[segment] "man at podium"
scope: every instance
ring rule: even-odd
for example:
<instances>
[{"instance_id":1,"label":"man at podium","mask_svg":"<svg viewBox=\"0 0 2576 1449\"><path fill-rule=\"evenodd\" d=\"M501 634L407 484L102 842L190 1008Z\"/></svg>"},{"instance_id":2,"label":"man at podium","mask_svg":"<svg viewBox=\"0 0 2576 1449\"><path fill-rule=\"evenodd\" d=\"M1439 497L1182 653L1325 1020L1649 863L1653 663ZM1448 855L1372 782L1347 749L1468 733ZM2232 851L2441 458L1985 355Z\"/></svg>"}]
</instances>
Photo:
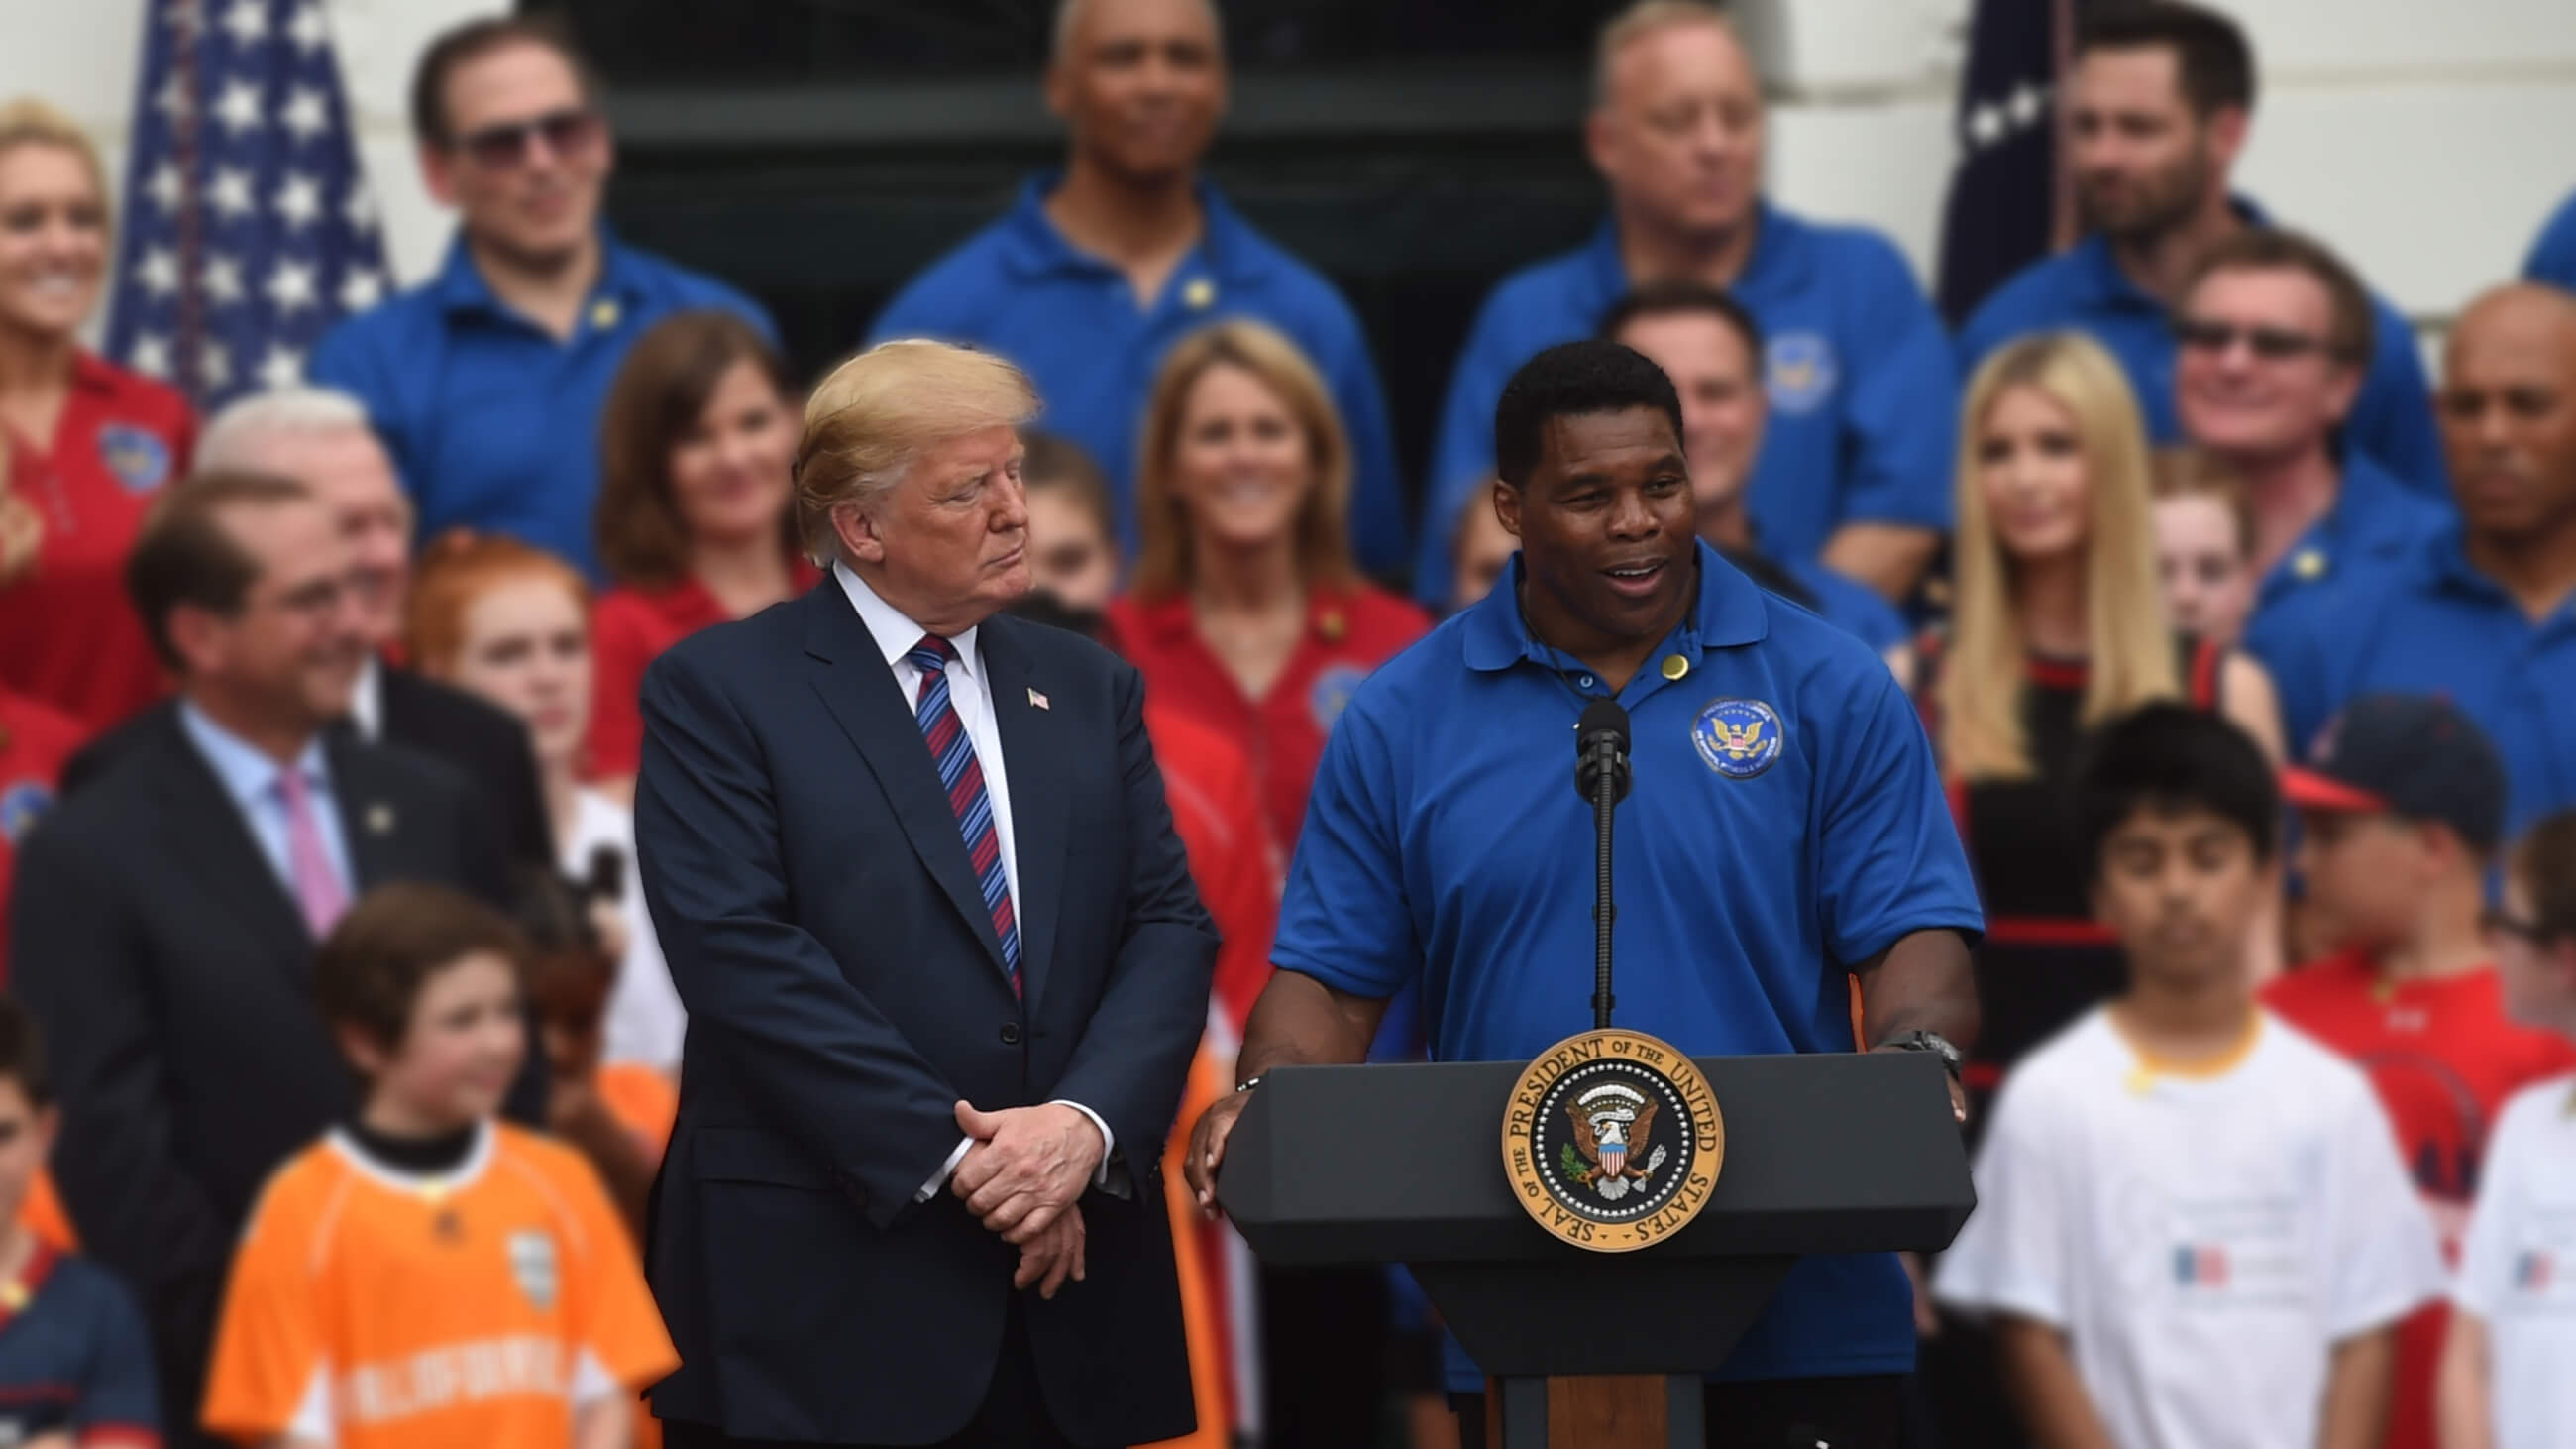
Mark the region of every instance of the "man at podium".
<instances>
[{"instance_id":1,"label":"man at podium","mask_svg":"<svg viewBox=\"0 0 2576 1449\"><path fill-rule=\"evenodd\" d=\"M1855 639L1755 585L1698 540L1675 389L1653 363L1617 343L1586 340L1542 352L1515 374L1497 406L1495 511L1522 550L1489 595L1380 668L1352 697L1326 747L1280 915L1273 980L1249 1020L1236 1089L1198 1122L1189 1175L1210 1211L1226 1137L1264 1073L1286 1065L1362 1062L1388 997L1418 977L1435 1059L1525 1061L1590 1024L1594 817L1568 781L1573 726L1589 705L1610 699L1628 711L1634 788L1615 821L1619 1020L1694 1055L1853 1051L1857 1024L1872 1049L1933 1051L1953 1063L1978 1023L1967 948L1983 928L1976 896L1915 711L1877 656ZM1793 1426L1836 1448L1897 1443L1901 1379L1915 1359L1910 1289L1893 1254L1803 1258L1708 1387L1709 1444L1778 1446ZM1482 1444L1482 1375L1452 1343L1447 1375L1469 1444Z\"/></svg>"}]
</instances>

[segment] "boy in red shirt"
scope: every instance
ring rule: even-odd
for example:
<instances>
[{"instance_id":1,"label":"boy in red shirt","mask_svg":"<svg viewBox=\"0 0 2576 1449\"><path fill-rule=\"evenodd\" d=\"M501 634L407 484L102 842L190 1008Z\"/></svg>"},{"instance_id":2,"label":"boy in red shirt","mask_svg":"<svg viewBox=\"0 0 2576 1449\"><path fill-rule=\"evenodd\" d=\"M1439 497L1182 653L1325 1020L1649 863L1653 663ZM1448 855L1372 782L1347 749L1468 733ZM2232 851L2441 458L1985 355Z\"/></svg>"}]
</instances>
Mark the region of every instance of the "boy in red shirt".
<instances>
[{"instance_id":1,"label":"boy in red shirt","mask_svg":"<svg viewBox=\"0 0 2576 1449\"><path fill-rule=\"evenodd\" d=\"M2489 1130L2507 1097L2532 1082L2576 1068L2576 1047L2508 1020L2481 920L2488 866L2501 841L2507 801L2506 768L2487 736L2448 701L2384 693L2356 698L2325 730L2307 768L2285 771L2284 795L2300 812L2299 870L2310 920L2337 953L2273 981L2263 993L2266 1006L2364 1069L2387 1111L2399 1148L2441 1231L2446 1254L2455 1260ZM2432 1388L2447 1313L2436 1305L2408 1320L2401 1333L2387 1449L2434 1449Z\"/></svg>"}]
</instances>

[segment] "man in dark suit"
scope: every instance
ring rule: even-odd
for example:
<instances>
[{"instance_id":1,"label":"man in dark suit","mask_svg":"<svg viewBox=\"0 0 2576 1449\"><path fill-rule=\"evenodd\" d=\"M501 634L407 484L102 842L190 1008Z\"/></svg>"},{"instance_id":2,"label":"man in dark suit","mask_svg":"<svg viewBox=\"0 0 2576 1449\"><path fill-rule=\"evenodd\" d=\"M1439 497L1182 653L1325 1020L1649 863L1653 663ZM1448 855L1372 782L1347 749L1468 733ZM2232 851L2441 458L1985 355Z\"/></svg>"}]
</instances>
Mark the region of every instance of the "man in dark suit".
<instances>
[{"instance_id":1,"label":"man in dark suit","mask_svg":"<svg viewBox=\"0 0 2576 1449\"><path fill-rule=\"evenodd\" d=\"M302 483L324 504L349 551L353 603L367 650L350 697L347 720L363 742L396 744L451 764L481 790L504 831L512 864L537 871L558 867L531 743L521 720L480 698L383 661L401 642L411 578L414 512L360 404L346 395L308 386L254 393L216 414L199 440L195 465L202 472L255 472ZM124 756L138 738L168 728L148 711L85 748L66 771L66 790L81 788ZM175 715L175 705L164 704L159 713Z\"/></svg>"},{"instance_id":2,"label":"man in dark suit","mask_svg":"<svg viewBox=\"0 0 2576 1449\"><path fill-rule=\"evenodd\" d=\"M128 566L129 585L157 649L182 685L178 704L141 720L116 767L59 806L22 844L11 928L14 985L52 1043L65 1124L52 1167L85 1246L148 1300L170 1422L191 1425L219 1296L233 1243L267 1173L353 1106L352 1082L317 1014L308 977L314 944L358 893L392 879L441 882L500 905L509 898L508 866L479 795L441 763L333 733L364 650L343 546L329 513L299 484L257 474L205 474L168 493L147 523ZM516 1100L527 1107L543 1084L532 1076Z\"/></svg>"},{"instance_id":3,"label":"man in dark suit","mask_svg":"<svg viewBox=\"0 0 2576 1449\"><path fill-rule=\"evenodd\" d=\"M935 343L898 341L851 359L810 401L796 472L809 545L837 559L832 576L803 598L690 638L647 673L637 815L644 890L691 1024L679 1120L657 1192L647 1269L684 1365L651 1393L673 1449L794 1442L969 1446L1128 1445L1188 1432L1194 1417L1159 1158L1205 1018L1217 940L1191 883L1143 726L1140 676L1089 642L996 613L1030 584L1016 425L1036 409L1026 378L997 358Z\"/></svg>"}]
</instances>

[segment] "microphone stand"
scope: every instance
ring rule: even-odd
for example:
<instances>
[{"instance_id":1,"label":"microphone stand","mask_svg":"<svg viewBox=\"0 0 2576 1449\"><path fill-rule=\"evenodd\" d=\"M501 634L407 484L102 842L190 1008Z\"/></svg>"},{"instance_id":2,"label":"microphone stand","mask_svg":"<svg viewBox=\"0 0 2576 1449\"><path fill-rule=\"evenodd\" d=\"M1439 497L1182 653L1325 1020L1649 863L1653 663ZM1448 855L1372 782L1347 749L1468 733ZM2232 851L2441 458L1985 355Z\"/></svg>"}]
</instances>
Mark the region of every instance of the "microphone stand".
<instances>
[{"instance_id":1,"label":"microphone stand","mask_svg":"<svg viewBox=\"0 0 2576 1449\"><path fill-rule=\"evenodd\" d=\"M1612 1025L1613 993L1612 939L1615 916L1612 861L1614 813L1624 781L1623 761L1608 749L1597 749L1598 761L1595 768L1591 794L1596 831L1595 948L1595 991L1592 1000L1595 1030L1606 1030Z\"/></svg>"}]
</instances>

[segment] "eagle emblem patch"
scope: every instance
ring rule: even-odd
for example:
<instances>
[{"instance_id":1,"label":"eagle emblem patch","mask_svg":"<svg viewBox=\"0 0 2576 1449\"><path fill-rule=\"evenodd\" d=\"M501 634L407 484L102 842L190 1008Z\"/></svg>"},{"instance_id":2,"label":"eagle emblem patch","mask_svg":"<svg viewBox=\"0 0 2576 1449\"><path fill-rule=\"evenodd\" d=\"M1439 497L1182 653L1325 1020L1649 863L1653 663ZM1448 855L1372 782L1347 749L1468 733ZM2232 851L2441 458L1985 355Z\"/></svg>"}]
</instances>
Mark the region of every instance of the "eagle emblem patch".
<instances>
[{"instance_id":1,"label":"eagle emblem patch","mask_svg":"<svg viewBox=\"0 0 2576 1449\"><path fill-rule=\"evenodd\" d=\"M1722 698L1709 701L1699 712L1692 726L1692 740L1703 761L1715 772L1733 779L1748 779L1762 774L1776 761L1785 745L1785 726L1774 708L1761 701L1737 698Z\"/></svg>"},{"instance_id":2,"label":"eagle emblem patch","mask_svg":"<svg viewBox=\"0 0 2576 1449\"><path fill-rule=\"evenodd\" d=\"M102 425L95 436L99 460L124 489L134 493L149 492L168 480L172 463L171 449L161 438L140 427L118 422Z\"/></svg>"},{"instance_id":3,"label":"eagle emblem patch","mask_svg":"<svg viewBox=\"0 0 2576 1449\"><path fill-rule=\"evenodd\" d=\"M1661 1240L1697 1216L1713 1189L1723 1153L1723 1128L1716 1102L1691 1059L1657 1039L1621 1030L1596 1030L1561 1042L1532 1064L1510 1096L1503 1137L1504 1163L1516 1197L1543 1228L1580 1248L1608 1252L1631 1251Z\"/></svg>"}]
</instances>

